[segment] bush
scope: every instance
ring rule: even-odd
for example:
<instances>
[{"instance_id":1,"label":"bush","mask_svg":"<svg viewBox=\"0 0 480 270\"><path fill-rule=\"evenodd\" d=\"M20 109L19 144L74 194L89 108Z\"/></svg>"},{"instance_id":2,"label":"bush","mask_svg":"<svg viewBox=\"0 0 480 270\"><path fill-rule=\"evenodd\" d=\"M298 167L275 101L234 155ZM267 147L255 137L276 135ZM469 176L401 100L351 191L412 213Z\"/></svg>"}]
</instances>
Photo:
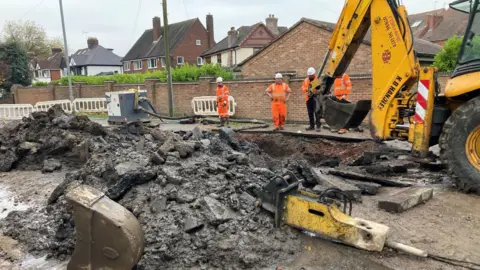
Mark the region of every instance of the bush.
<instances>
[{"instance_id":1,"label":"bush","mask_svg":"<svg viewBox=\"0 0 480 270\"><path fill-rule=\"evenodd\" d=\"M446 72L450 72L454 70L460 50L462 42L462 38L455 36L446 41L443 46L443 49L435 56L433 65L439 69L439 71Z\"/></svg>"},{"instance_id":2,"label":"bush","mask_svg":"<svg viewBox=\"0 0 480 270\"><path fill-rule=\"evenodd\" d=\"M205 76L223 77L224 80L232 80L233 76L232 72L226 70L218 64L206 64L202 66L197 66L186 64L183 66L172 68L172 80L175 82L183 82L198 81L200 77ZM147 79L158 79L163 82L166 82L166 71L154 71L154 72L127 74L116 74L108 76L72 76L72 82L84 82L91 85L96 84L102 84L106 81L114 81L120 84L130 84L143 83ZM68 85L68 77L63 77L57 82L63 85Z\"/></svg>"},{"instance_id":3,"label":"bush","mask_svg":"<svg viewBox=\"0 0 480 270\"><path fill-rule=\"evenodd\" d=\"M49 84L46 82L34 82L33 81L32 86L46 86Z\"/></svg>"}]
</instances>

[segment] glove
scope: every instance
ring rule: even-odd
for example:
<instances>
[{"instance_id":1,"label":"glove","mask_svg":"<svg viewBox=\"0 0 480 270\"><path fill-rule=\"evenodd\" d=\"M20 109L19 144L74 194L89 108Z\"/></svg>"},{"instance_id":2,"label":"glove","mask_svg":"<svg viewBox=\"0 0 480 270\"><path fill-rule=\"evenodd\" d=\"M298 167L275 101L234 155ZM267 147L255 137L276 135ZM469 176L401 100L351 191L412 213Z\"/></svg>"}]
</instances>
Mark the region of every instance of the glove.
<instances>
[{"instance_id":1,"label":"glove","mask_svg":"<svg viewBox=\"0 0 480 270\"><path fill-rule=\"evenodd\" d=\"M227 101L224 101L224 105L228 104L227 103Z\"/></svg>"}]
</instances>

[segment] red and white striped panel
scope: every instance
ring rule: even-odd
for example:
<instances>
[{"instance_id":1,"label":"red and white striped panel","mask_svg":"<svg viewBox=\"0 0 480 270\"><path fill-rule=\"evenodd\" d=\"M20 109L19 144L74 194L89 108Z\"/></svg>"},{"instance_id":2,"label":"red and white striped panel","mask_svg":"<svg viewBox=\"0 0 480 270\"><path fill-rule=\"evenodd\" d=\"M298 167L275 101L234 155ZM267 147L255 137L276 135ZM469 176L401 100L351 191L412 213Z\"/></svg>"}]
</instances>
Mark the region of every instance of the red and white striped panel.
<instances>
[{"instance_id":1,"label":"red and white striped panel","mask_svg":"<svg viewBox=\"0 0 480 270\"><path fill-rule=\"evenodd\" d=\"M424 122L427 108L429 93L430 80L420 80L418 86L417 101L414 119L414 123L423 124Z\"/></svg>"}]
</instances>

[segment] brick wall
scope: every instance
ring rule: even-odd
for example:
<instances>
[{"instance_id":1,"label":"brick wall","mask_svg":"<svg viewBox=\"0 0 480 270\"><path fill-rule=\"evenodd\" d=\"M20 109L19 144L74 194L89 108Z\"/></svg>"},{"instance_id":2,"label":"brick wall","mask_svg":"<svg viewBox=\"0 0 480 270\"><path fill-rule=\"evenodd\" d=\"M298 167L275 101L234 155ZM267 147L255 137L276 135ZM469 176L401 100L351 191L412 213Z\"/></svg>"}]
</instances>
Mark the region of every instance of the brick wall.
<instances>
[{"instance_id":1,"label":"brick wall","mask_svg":"<svg viewBox=\"0 0 480 270\"><path fill-rule=\"evenodd\" d=\"M199 20L196 20L178 45L171 53L174 57L174 62L172 62L172 66L177 65L177 56L184 56L184 61L190 64L195 65L197 64L197 59L202 53L208 49L208 32ZM196 45L196 40L201 40L201 45Z\"/></svg>"},{"instance_id":2,"label":"brick wall","mask_svg":"<svg viewBox=\"0 0 480 270\"><path fill-rule=\"evenodd\" d=\"M235 118L253 118L265 120L271 120L270 101L263 92L274 80L256 79L244 79L233 81L225 82L237 104ZM104 93L111 91L122 91L140 87L142 90L146 89L148 97L152 102L157 111L163 114L168 114L168 91L167 84L155 79L147 79L144 84L117 84L113 82L106 82L102 85L89 85L78 83L74 85L74 97L80 98L104 97ZM194 97L215 95L216 85L213 78L201 78L200 82L178 83L173 83L175 116L192 114L191 101ZM25 103L34 104L39 101L68 99L68 86L52 86L46 87L14 87L16 103ZM293 92L287 104L287 121L303 122L308 120L304 97L301 91L301 84L304 78L285 78ZM370 98L372 89L372 78L352 75L353 90L349 100L356 101ZM439 80L443 90L449 77L440 75Z\"/></svg>"},{"instance_id":3,"label":"brick wall","mask_svg":"<svg viewBox=\"0 0 480 270\"><path fill-rule=\"evenodd\" d=\"M324 29L318 27L306 22L301 22L298 26L293 29L260 52L248 61L242 67L242 74L244 78L262 77L267 78L273 77L276 72L285 71L295 71L298 77L306 76L306 72L309 67L318 67L322 62L328 47L328 43L332 33ZM371 73L371 47L362 43L347 72L350 74L366 74Z\"/></svg>"}]
</instances>

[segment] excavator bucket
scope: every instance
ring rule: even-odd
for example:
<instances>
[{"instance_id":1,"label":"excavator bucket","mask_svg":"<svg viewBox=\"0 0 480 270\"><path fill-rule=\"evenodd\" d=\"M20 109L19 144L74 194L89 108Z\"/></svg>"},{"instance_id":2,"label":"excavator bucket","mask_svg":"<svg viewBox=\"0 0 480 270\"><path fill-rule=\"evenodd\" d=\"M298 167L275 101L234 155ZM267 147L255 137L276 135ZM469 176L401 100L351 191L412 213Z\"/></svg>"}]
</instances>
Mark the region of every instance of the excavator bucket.
<instances>
[{"instance_id":1,"label":"excavator bucket","mask_svg":"<svg viewBox=\"0 0 480 270\"><path fill-rule=\"evenodd\" d=\"M66 196L69 203L73 206L76 231L76 243L74 252L66 270L85 270L102 269L131 270L138 262L143 252L144 244L144 235L139 222L132 213L119 204L106 197L103 193L89 186L81 185L68 192Z\"/></svg>"},{"instance_id":2,"label":"excavator bucket","mask_svg":"<svg viewBox=\"0 0 480 270\"><path fill-rule=\"evenodd\" d=\"M348 128L356 128L360 126L360 125L368 114L371 108L371 100L361 100L355 103L347 102L339 102L329 97L325 99L325 105L324 118L326 122L330 127L335 129Z\"/></svg>"}]
</instances>

